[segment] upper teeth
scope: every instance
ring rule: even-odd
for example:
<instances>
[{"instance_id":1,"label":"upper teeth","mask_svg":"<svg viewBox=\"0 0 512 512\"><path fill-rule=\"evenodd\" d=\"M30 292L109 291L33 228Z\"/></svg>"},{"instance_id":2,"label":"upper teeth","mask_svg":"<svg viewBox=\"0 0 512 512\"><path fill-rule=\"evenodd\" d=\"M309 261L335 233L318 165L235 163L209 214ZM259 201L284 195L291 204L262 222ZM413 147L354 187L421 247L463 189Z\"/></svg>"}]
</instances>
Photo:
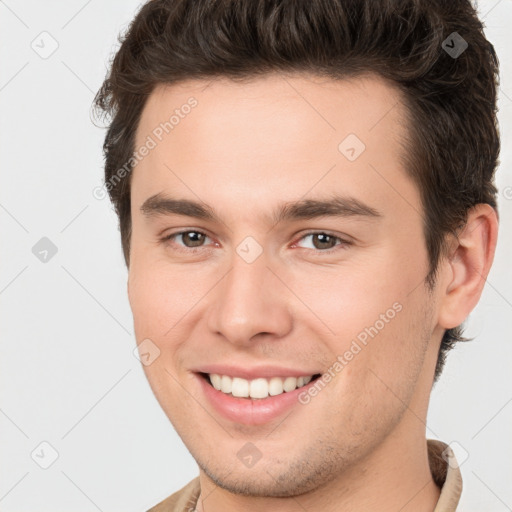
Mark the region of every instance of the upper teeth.
<instances>
[{"instance_id":1,"label":"upper teeth","mask_svg":"<svg viewBox=\"0 0 512 512\"><path fill-rule=\"evenodd\" d=\"M242 378L216 374L209 374L210 380L214 388L227 394L231 393L234 397L255 398L259 399L266 398L270 395L273 396L292 391L298 387L302 387L310 382L313 376L289 377L284 379L279 377L274 377L270 379L259 378L249 381Z\"/></svg>"}]
</instances>

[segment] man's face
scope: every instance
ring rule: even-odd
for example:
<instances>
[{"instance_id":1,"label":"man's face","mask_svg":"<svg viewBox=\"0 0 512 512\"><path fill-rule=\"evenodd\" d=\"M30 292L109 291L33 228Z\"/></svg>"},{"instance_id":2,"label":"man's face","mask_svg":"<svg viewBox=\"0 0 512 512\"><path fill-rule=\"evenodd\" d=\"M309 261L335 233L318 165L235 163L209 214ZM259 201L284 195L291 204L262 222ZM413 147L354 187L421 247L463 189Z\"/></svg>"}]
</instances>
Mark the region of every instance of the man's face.
<instances>
[{"instance_id":1,"label":"man's face","mask_svg":"<svg viewBox=\"0 0 512 512\"><path fill-rule=\"evenodd\" d=\"M133 170L131 199L132 231L128 289L137 343L149 338L161 354L144 369L155 396L206 476L228 490L256 495L285 496L312 490L378 453L377 448L425 430L420 418L426 410L441 331L437 323L437 298L423 286L429 265L422 229L420 195L402 166L400 139L405 133L404 108L395 89L374 77L335 82L311 77L271 75L245 84L227 80L195 81L155 89L147 102L137 131L136 150L152 139L156 144ZM249 381L264 377L275 395L263 399L237 398L212 388L203 376L209 372L238 378L235 387L242 394ZM353 199L342 215L311 216L312 208L291 213L275 223L283 205L306 200L327 201L337 197ZM198 202L215 213L212 219L174 213L149 199L155 196ZM300 389L279 394L279 378L303 376L329 373ZM265 394L268 385L260 380L248 387ZM161 127L178 110L166 135ZM359 212L355 200L368 206Z\"/></svg>"}]
</instances>

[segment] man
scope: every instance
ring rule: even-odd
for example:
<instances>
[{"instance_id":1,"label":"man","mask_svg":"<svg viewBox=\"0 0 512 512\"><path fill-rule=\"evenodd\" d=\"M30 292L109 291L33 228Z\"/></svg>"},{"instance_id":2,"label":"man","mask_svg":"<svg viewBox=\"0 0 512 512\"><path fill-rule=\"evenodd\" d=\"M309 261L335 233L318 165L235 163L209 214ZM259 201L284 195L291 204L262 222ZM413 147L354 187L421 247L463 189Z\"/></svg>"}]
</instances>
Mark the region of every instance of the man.
<instances>
[{"instance_id":1,"label":"man","mask_svg":"<svg viewBox=\"0 0 512 512\"><path fill-rule=\"evenodd\" d=\"M447 512L456 510L462 487L461 476L449 446L426 438L426 419L431 387L441 372L447 351L462 338L461 325L478 301L494 257L498 222L494 176L499 150L495 113L498 60L469 1L281 0L153 0L144 5L130 26L95 103L113 117L105 141L105 184L119 216L124 254L129 270L128 290L138 346L145 355L144 370L157 399L200 468L198 478L151 509L155 512L193 510L215 512L266 510Z\"/></svg>"}]
</instances>

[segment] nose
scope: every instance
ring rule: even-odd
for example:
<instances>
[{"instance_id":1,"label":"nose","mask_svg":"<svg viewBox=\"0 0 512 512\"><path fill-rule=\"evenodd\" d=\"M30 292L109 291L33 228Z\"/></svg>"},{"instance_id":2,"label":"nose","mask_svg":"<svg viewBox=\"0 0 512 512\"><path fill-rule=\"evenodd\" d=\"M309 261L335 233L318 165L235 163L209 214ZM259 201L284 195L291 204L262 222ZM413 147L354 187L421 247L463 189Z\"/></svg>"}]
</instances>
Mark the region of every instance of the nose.
<instances>
[{"instance_id":1,"label":"nose","mask_svg":"<svg viewBox=\"0 0 512 512\"><path fill-rule=\"evenodd\" d=\"M264 338L268 339L284 337L292 328L291 301L290 293L277 275L277 271L269 269L267 259L264 252L253 263L248 263L236 254L234 254L232 267L221 281L215 288L215 292L208 315L208 327L211 333L221 335L232 344L242 346L251 346L259 339Z\"/></svg>"}]
</instances>

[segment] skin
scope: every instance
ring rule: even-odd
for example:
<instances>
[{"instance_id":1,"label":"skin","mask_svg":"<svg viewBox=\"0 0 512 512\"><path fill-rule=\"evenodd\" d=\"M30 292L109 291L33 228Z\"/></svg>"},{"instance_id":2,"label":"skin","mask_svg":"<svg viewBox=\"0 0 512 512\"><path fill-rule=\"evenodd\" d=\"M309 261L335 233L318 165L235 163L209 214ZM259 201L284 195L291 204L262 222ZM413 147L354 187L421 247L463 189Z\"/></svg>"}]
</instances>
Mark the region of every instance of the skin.
<instances>
[{"instance_id":1,"label":"skin","mask_svg":"<svg viewBox=\"0 0 512 512\"><path fill-rule=\"evenodd\" d=\"M158 347L161 355L144 369L155 396L199 466L202 493L197 508L201 512L323 510L433 511L440 492L432 480L428 465L425 422L439 344L444 330L461 324L477 303L494 256L498 221L491 207L480 204L470 212L467 227L452 242L450 256L442 261L435 290L431 291L423 284L428 271L427 251L423 234L419 191L402 169L400 140L406 136L405 110L398 91L390 84L372 75L337 82L308 75L271 75L241 83L223 79L190 81L156 88L146 104L137 130L136 147L192 95L199 103L134 169L132 177L132 232L128 289L137 342L150 338ZM289 416L260 426L236 424L221 417L207 401L190 369L206 363L272 364L326 371L350 346L353 339L397 302L403 307L308 405L296 405ZM272 224L267 214L284 201L327 197L333 192L355 196L384 214L379 220L329 217ZM145 199L159 192L204 202L215 210L223 222L212 222L177 215L146 218L139 210ZM352 163L338 149L339 143L352 132L366 144L366 150ZM263 248L263 253L250 265L236 254L236 247L249 235ZM163 243L161 237L185 229L203 231L208 235L194 254L190 240L180 236ZM237 452L249 441L256 445L263 457L250 469L237 458ZM307 231L327 232L353 242L350 246L322 245Z\"/></svg>"}]
</instances>

